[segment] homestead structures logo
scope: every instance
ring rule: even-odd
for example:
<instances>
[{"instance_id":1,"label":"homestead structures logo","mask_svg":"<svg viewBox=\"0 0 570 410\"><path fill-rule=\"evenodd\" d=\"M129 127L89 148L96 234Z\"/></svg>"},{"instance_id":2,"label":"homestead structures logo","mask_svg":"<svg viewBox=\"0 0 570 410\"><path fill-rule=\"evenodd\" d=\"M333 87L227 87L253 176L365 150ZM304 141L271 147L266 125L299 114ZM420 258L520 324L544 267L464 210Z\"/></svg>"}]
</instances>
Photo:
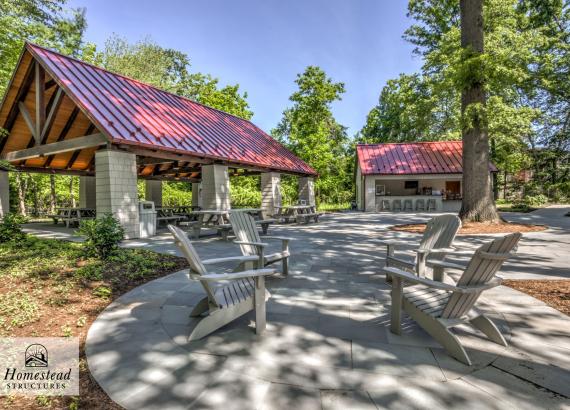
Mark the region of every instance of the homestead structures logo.
<instances>
[{"instance_id":1,"label":"homestead structures logo","mask_svg":"<svg viewBox=\"0 0 570 410\"><path fill-rule=\"evenodd\" d=\"M79 377L78 362L79 344L77 338L0 338L0 395L13 394L36 395L79 395Z\"/></svg>"},{"instance_id":2,"label":"homestead structures logo","mask_svg":"<svg viewBox=\"0 0 570 410\"><path fill-rule=\"evenodd\" d=\"M48 367L48 355L47 350L44 345L38 344L32 344L26 349L25 356L25 367Z\"/></svg>"}]
</instances>

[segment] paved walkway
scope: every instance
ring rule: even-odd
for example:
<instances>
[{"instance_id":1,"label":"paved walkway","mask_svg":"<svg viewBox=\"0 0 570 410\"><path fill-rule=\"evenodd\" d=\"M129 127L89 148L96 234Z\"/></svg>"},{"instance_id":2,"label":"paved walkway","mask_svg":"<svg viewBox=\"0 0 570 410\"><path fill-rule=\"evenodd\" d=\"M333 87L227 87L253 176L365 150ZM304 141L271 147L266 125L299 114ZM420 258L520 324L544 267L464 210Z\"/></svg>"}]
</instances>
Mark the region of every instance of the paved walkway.
<instances>
[{"instance_id":1,"label":"paved walkway","mask_svg":"<svg viewBox=\"0 0 570 410\"><path fill-rule=\"evenodd\" d=\"M429 215L387 215L353 213L325 217L318 225L274 227L272 234L293 237L291 273L287 278L273 278L267 284L273 296L268 303L268 331L259 338L253 331L250 314L200 341L188 343L186 338L193 323L187 314L203 294L198 283L189 281L186 272L180 272L144 285L119 298L104 311L90 328L86 345L89 368L95 378L115 402L129 409L235 408L240 409L360 409L392 408L413 409L455 408L468 409L570 409L570 318L526 295L505 287L496 288L486 293L480 304L499 324L509 341L508 349L493 344L468 327L457 329L475 364L467 367L452 359L427 335L411 321L406 322L404 335L397 337L388 331L390 299L384 276L379 273L385 251L373 241L378 238L397 237L408 240L417 236L386 231L385 227L396 219L402 223L427 219ZM235 245L215 239L197 241L197 249L203 258L234 255L239 252ZM169 235L163 235L151 240L127 241L126 246L147 247L161 252L176 253ZM508 261L508 276L519 274L524 262ZM565 268L557 257L549 260L560 272ZM567 243L569 232L561 227L561 243ZM538 272L533 275L549 275L550 269ZM551 257L545 251L540 258Z\"/></svg>"}]
</instances>

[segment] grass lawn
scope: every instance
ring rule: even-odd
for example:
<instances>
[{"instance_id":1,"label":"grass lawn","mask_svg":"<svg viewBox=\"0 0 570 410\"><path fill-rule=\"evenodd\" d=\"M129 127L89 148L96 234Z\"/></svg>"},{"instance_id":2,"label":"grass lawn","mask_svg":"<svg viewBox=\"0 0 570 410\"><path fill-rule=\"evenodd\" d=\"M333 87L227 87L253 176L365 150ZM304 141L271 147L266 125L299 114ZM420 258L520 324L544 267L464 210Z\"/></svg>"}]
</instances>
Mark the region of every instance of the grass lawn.
<instances>
[{"instance_id":1,"label":"grass lawn","mask_svg":"<svg viewBox=\"0 0 570 410\"><path fill-rule=\"evenodd\" d=\"M84 351L84 346L87 330L100 312L118 296L141 284L187 267L184 259L137 249L120 249L106 261L86 257L81 244L56 240L42 239L28 236L26 240L0 244L0 337L33 337L38 336L69 337L74 336L80 338L80 397L0 397L0 407L15 409L44 408L84 408L109 409L118 408L99 387L89 374Z\"/></svg>"}]
</instances>

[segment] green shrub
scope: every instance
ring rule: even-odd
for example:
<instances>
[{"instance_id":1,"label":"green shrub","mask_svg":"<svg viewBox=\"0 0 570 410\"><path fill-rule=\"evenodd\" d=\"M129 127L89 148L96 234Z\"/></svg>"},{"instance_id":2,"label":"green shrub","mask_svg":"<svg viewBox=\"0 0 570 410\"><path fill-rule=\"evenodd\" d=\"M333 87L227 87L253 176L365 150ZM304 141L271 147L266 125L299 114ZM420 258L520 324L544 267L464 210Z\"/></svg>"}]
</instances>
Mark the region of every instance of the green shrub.
<instances>
[{"instance_id":1,"label":"green shrub","mask_svg":"<svg viewBox=\"0 0 570 410\"><path fill-rule=\"evenodd\" d=\"M524 201L525 204L532 207L542 206L548 202L548 198L544 195L541 194L534 196L525 196Z\"/></svg>"},{"instance_id":2,"label":"green shrub","mask_svg":"<svg viewBox=\"0 0 570 410\"><path fill-rule=\"evenodd\" d=\"M82 221L78 231L82 235L86 237L84 245L88 254L96 256L102 259L106 259L116 250L119 243L124 237L124 231L117 220L111 215L105 215L103 217L91 220Z\"/></svg>"},{"instance_id":3,"label":"green shrub","mask_svg":"<svg viewBox=\"0 0 570 410\"><path fill-rule=\"evenodd\" d=\"M0 224L0 243L7 242L13 240L21 240L26 234L22 231L21 224L26 223L26 218L17 214L12 213L8 213L1 219Z\"/></svg>"}]
</instances>

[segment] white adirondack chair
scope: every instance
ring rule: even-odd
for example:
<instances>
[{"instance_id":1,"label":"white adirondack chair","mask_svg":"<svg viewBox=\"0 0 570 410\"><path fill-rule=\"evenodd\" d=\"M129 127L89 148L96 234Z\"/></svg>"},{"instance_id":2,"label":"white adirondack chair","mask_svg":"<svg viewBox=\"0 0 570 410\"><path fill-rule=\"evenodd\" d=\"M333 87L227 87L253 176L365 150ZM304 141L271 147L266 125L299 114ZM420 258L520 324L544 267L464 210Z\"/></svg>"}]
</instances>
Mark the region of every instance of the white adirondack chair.
<instances>
[{"instance_id":1,"label":"white adirondack chair","mask_svg":"<svg viewBox=\"0 0 570 410\"><path fill-rule=\"evenodd\" d=\"M449 354L461 362L471 366L471 361L459 340L449 329L453 327L468 322L481 331L494 342L506 346L506 341L494 323L474 307L482 292L493 287L500 285L501 279L495 277L496 272L500 269L504 261L510 257L520 238L521 233L514 233L487 243L476 250L466 268L457 264L441 261L435 261L427 263L434 268L434 280L419 277L413 274L394 267L387 267L383 270L393 278L392 288L391 333L401 334L401 322L402 308L423 328L447 350ZM445 269L460 269L464 272L455 286L443 282ZM405 282L415 285L404 288Z\"/></svg>"},{"instance_id":2,"label":"white adirondack chair","mask_svg":"<svg viewBox=\"0 0 570 410\"><path fill-rule=\"evenodd\" d=\"M409 246L406 242L398 241L381 241L387 247L386 266L398 267L404 270L412 271L416 273L421 277L425 277L425 268L428 255L432 259L443 260L447 253L455 251L450 247L461 225L461 221L456 215L446 214L435 217L428 221L425 231L417 249L411 252L401 252L396 255L395 250L399 247Z\"/></svg>"},{"instance_id":3,"label":"white adirondack chair","mask_svg":"<svg viewBox=\"0 0 570 410\"><path fill-rule=\"evenodd\" d=\"M282 271L284 275L288 275L288 259L290 255L289 248L289 244L290 238L271 236L264 236L262 240L278 240L282 241L282 251L265 255L264 248L269 245L261 240L255 221L252 216L245 212L232 212L230 215L230 221L234 233L236 237L235 243L239 244L244 256L250 256L255 255L258 259L257 267L262 268L278 261L282 261Z\"/></svg>"},{"instance_id":4,"label":"white adirondack chair","mask_svg":"<svg viewBox=\"0 0 570 410\"><path fill-rule=\"evenodd\" d=\"M189 336L188 341L198 340L202 338L250 311L255 309L256 334L261 334L266 326L266 316L265 301L271 296L265 287L265 276L275 273L276 269L253 269L225 274L210 273L205 266L219 263L236 262L245 266L251 268L257 263L257 256L240 256L206 260L202 261L184 231L172 225L167 226L174 237L176 245L180 248L190 266L190 278L200 281L207 295L193 308L190 317L202 317Z\"/></svg>"}]
</instances>

